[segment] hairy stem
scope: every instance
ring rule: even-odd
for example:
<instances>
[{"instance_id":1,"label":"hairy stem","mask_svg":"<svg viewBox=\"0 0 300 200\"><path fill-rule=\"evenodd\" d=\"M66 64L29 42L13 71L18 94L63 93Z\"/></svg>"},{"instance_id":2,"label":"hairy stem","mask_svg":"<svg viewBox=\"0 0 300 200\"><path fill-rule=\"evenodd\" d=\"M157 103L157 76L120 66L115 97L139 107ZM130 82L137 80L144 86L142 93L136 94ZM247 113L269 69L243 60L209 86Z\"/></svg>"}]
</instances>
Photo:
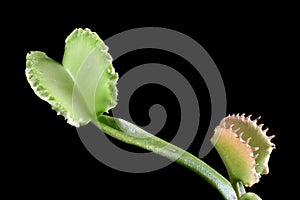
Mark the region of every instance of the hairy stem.
<instances>
[{"instance_id":1,"label":"hairy stem","mask_svg":"<svg viewBox=\"0 0 300 200\"><path fill-rule=\"evenodd\" d=\"M102 115L94 122L102 131L110 136L126 143L134 145L153 152L159 155L178 163L183 166L194 172L200 176L217 189L226 200L237 200L236 194L230 182L220 174L201 160L188 152L157 137L130 123L121 119L116 118Z\"/></svg>"}]
</instances>

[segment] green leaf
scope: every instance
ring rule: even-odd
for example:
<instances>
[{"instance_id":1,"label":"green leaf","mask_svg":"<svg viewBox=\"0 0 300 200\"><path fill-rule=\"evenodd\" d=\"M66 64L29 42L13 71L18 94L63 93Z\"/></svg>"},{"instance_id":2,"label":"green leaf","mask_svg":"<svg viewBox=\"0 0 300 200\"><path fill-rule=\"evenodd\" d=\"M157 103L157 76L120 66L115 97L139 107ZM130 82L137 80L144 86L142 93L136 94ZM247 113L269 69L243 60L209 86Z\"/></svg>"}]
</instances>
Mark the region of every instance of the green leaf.
<instances>
[{"instance_id":1,"label":"green leaf","mask_svg":"<svg viewBox=\"0 0 300 200\"><path fill-rule=\"evenodd\" d=\"M114 70L112 63L112 58L108 52L108 48L96 33L88 29L84 29L79 28L74 30L67 38L66 41L65 52L63 58L63 65L72 75L91 112L95 118L103 113L116 106L117 92L116 83L118 79L118 74Z\"/></svg>"},{"instance_id":2,"label":"green leaf","mask_svg":"<svg viewBox=\"0 0 300 200\"><path fill-rule=\"evenodd\" d=\"M240 181L246 186L251 186L259 181L259 177L255 170L255 158L253 155L253 149L244 141L240 138L232 128L228 128L221 124L215 128L215 132L211 140L219 154L226 168L232 183L235 182Z\"/></svg>"},{"instance_id":3,"label":"green leaf","mask_svg":"<svg viewBox=\"0 0 300 200\"><path fill-rule=\"evenodd\" d=\"M37 51L33 52L27 55L26 70L26 76L34 92L41 98L51 104L53 109L59 114L63 115L72 126L79 126L84 125L93 120L103 113L116 106L117 92L116 83L118 79L118 75L114 70L112 63L112 59L108 52L108 49L96 33L91 32L89 29L75 29L66 39L65 51L62 65L48 57L45 53Z\"/></svg>"},{"instance_id":4,"label":"green leaf","mask_svg":"<svg viewBox=\"0 0 300 200\"><path fill-rule=\"evenodd\" d=\"M25 72L27 79L35 93L38 96L42 99L48 102L57 113L60 114L66 118L69 124L76 126L83 125L89 122L91 118L85 106L85 103L82 98L77 91L77 88L72 78L68 72L60 64L48 57L44 52L34 51L26 55L27 62L26 63L26 68ZM72 98L75 96L72 94L76 94L76 98Z\"/></svg>"}]
</instances>

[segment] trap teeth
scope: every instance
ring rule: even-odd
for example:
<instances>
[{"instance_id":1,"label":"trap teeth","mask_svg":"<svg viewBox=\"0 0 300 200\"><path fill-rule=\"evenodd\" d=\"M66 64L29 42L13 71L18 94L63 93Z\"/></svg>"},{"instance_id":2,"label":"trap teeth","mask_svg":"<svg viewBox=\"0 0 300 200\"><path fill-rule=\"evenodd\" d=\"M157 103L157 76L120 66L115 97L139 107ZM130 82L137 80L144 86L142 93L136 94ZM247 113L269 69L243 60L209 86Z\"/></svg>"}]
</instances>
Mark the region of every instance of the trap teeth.
<instances>
[{"instance_id":1,"label":"trap teeth","mask_svg":"<svg viewBox=\"0 0 300 200\"><path fill-rule=\"evenodd\" d=\"M238 129L233 130L233 132L237 133L240 129L241 128L236 128Z\"/></svg>"},{"instance_id":2,"label":"trap teeth","mask_svg":"<svg viewBox=\"0 0 300 200\"><path fill-rule=\"evenodd\" d=\"M246 144L249 145L249 143L252 138L250 136L248 139L247 137Z\"/></svg>"},{"instance_id":3,"label":"trap teeth","mask_svg":"<svg viewBox=\"0 0 300 200\"><path fill-rule=\"evenodd\" d=\"M263 124L259 124L258 127L259 128L262 130L262 127L265 125Z\"/></svg>"},{"instance_id":4,"label":"trap teeth","mask_svg":"<svg viewBox=\"0 0 300 200\"><path fill-rule=\"evenodd\" d=\"M270 128L267 128L261 131L264 133L266 133L269 129ZM275 137L275 136L274 135L274 137Z\"/></svg>"},{"instance_id":5,"label":"trap teeth","mask_svg":"<svg viewBox=\"0 0 300 200\"><path fill-rule=\"evenodd\" d=\"M244 133L245 132L241 132L239 135L240 140L241 139Z\"/></svg>"},{"instance_id":6,"label":"trap teeth","mask_svg":"<svg viewBox=\"0 0 300 200\"><path fill-rule=\"evenodd\" d=\"M268 137L270 140L274 138L276 136L274 135L270 135L272 136L268 136Z\"/></svg>"},{"instance_id":7,"label":"trap teeth","mask_svg":"<svg viewBox=\"0 0 300 200\"><path fill-rule=\"evenodd\" d=\"M260 116L258 117L254 120L252 121L256 123L256 122L262 117Z\"/></svg>"},{"instance_id":8,"label":"trap teeth","mask_svg":"<svg viewBox=\"0 0 300 200\"><path fill-rule=\"evenodd\" d=\"M252 115L248 115L246 118L246 120L252 121L251 120Z\"/></svg>"},{"instance_id":9,"label":"trap teeth","mask_svg":"<svg viewBox=\"0 0 300 200\"><path fill-rule=\"evenodd\" d=\"M252 147L252 150L253 152L259 150L259 147ZM254 155L256 156L255 158L256 160L256 158L259 154Z\"/></svg>"}]
</instances>

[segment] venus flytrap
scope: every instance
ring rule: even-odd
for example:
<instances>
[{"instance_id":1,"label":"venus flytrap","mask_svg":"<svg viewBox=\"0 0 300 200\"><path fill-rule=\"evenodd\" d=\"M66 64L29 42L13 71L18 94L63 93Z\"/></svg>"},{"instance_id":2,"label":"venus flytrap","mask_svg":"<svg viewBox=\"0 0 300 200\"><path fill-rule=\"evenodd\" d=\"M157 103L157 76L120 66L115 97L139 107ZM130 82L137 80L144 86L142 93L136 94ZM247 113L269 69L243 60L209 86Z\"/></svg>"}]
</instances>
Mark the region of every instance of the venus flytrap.
<instances>
[{"instance_id":1,"label":"venus flytrap","mask_svg":"<svg viewBox=\"0 0 300 200\"><path fill-rule=\"evenodd\" d=\"M106 46L96 33L92 32L88 29L75 29L67 38L62 64L55 61L48 57L45 53L37 51L30 52L26 58L26 73L27 79L36 95L48 102L57 113L65 117L68 123L77 127L85 125L90 122L94 124L105 133L121 141L146 149L180 164L199 175L219 191L223 198L229 200L245 200L260 199L255 193L246 193L244 186L251 186L259 181L260 174L267 174L269 170L268 167L268 161L274 144L270 142L271 138L266 135L266 130L262 130L262 126L255 123L258 122L242 115L235 115L224 118L216 128L215 133L211 140L215 146L223 161L230 177L230 182L215 170L198 158L188 152L149 133L135 125L122 119L105 115L108 111L116 106L117 102L117 85L118 75L114 70L111 57Z\"/></svg>"},{"instance_id":2,"label":"venus flytrap","mask_svg":"<svg viewBox=\"0 0 300 200\"><path fill-rule=\"evenodd\" d=\"M250 187L254 184L258 182L262 174L268 174L269 170L268 163L271 153L275 146L270 140L275 136L267 136L266 133L268 129L262 130L263 124L258 125L257 122L261 117L251 121L251 115L245 117L245 113L241 115L237 114L224 118L220 123L220 125L215 128L215 132L211 140L221 157L226 167L232 184L235 189L238 196L242 196L245 193L243 185Z\"/></svg>"}]
</instances>

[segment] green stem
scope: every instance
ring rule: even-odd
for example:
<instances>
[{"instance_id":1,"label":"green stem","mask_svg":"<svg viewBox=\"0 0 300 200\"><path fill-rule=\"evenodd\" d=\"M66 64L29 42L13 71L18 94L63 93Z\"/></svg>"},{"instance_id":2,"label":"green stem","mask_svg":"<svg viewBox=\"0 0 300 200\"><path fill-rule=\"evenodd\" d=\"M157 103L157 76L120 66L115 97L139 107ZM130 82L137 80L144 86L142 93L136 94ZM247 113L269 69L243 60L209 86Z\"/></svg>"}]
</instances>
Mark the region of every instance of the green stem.
<instances>
[{"instance_id":1,"label":"green stem","mask_svg":"<svg viewBox=\"0 0 300 200\"><path fill-rule=\"evenodd\" d=\"M134 145L153 152L169 159L176 162L194 172L199 175L219 191L223 197L227 200L237 200L236 194L230 182L220 174L204 162L198 158L186 151L159 138L128 122L124 120L103 115L98 118L98 121L94 122L102 131L110 136L126 143Z\"/></svg>"},{"instance_id":2,"label":"green stem","mask_svg":"<svg viewBox=\"0 0 300 200\"><path fill-rule=\"evenodd\" d=\"M234 189L238 197L239 200L241 196L246 193L243 183L239 181L234 181L232 180L231 182Z\"/></svg>"}]
</instances>

